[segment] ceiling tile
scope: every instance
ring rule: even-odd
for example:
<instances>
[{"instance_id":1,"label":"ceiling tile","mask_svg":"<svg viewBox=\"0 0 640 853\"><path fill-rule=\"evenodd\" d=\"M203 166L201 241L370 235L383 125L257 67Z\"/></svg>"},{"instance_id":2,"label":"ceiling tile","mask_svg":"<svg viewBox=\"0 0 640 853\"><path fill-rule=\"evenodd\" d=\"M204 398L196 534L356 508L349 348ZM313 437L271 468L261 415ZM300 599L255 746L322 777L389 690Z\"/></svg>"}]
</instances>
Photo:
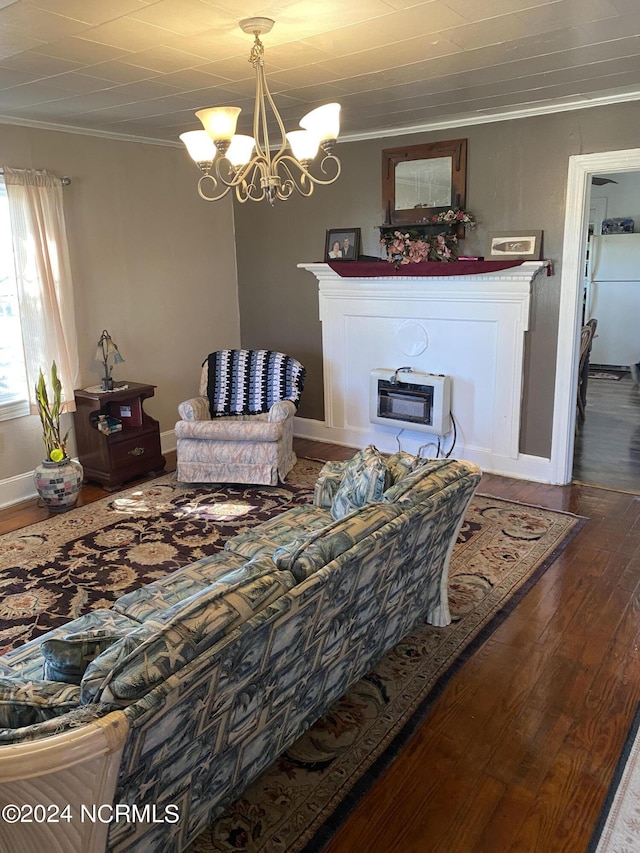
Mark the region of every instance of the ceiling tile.
<instances>
[{"instance_id":1,"label":"ceiling tile","mask_svg":"<svg viewBox=\"0 0 640 853\"><path fill-rule=\"evenodd\" d=\"M134 65L128 62L117 59L89 66L85 66L87 73L114 83L128 83L151 78L158 75L149 69ZM126 54L127 58L136 54Z\"/></svg>"},{"instance_id":2,"label":"ceiling tile","mask_svg":"<svg viewBox=\"0 0 640 853\"><path fill-rule=\"evenodd\" d=\"M161 27L183 36L192 36L216 27L220 21L220 12L201 0L161 0L132 13L128 17Z\"/></svg>"},{"instance_id":3,"label":"ceiling tile","mask_svg":"<svg viewBox=\"0 0 640 853\"><path fill-rule=\"evenodd\" d=\"M63 89L69 93L84 93L99 92L112 87L112 82L86 74L69 72L57 75L39 81L43 87L49 87L53 89Z\"/></svg>"},{"instance_id":4,"label":"ceiling tile","mask_svg":"<svg viewBox=\"0 0 640 853\"><path fill-rule=\"evenodd\" d=\"M41 40L10 30L5 30L0 27L0 58L9 57L27 50L39 47L45 43Z\"/></svg>"},{"instance_id":5,"label":"ceiling tile","mask_svg":"<svg viewBox=\"0 0 640 853\"><path fill-rule=\"evenodd\" d=\"M634 12L624 17L611 18L603 21L581 23L580 27L589 41L602 42L600 41L619 39L627 37L631 34L635 34L637 39L640 29L640 10L637 6Z\"/></svg>"},{"instance_id":6,"label":"ceiling tile","mask_svg":"<svg viewBox=\"0 0 640 853\"><path fill-rule=\"evenodd\" d=\"M82 38L71 37L66 39L61 39L38 48L38 53L50 56L71 60L79 63L88 65L122 57L131 52L124 49L89 41Z\"/></svg>"},{"instance_id":7,"label":"ceiling tile","mask_svg":"<svg viewBox=\"0 0 640 853\"><path fill-rule=\"evenodd\" d=\"M584 0L577 7L575 3L566 0L561 0L552 4L519 11L516 16L534 31L539 32L559 29L572 26L580 26L587 22L598 21L613 17L619 17L617 10L609 0Z\"/></svg>"},{"instance_id":8,"label":"ceiling tile","mask_svg":"<svg viewBox=\"0 0 640 853\"><path fill-rule=\"evenodd\" d=\"M61 58L48 56L43 55L33 50L29 50L3 59L0 62L1 68L10 68L30 74L32 74L36 77L44 77L83 67L83 63Z\"/></svg>"},{"instance_id":9,"label":"ceiling tile","mask_svg":"<svg viewBox=\"0 0 640 853\"><path fill-rule=\"evenodd\" d=\"M464 7L464 16L469 22L484 20L508 14L512 14L525 9L534 9L538 7L544 7L552 9L563 0L485 0L481 3L467 3ZM441 4L455 10L461 10L460 0L440 0Z\"/></svg>"},{"instance_id":10,"label":"ceiling tile","mask_svg":"<svg viewBox=\"0 0 640 853\"><path fill-rule=\"evenodd\" d=\"M4 89L30 82L40 78L35 74L4 67L0 62L0 89Z\"/></svg>"},{"instance_id":11,"label":"ceiling tile","mask_svg":"<svg viewBox=\"0 0 640 853\"><path fill-rule=\"evenodd\" d=\"M29 5L38 9L42 9L57 13L93 26L103 23L144 8L146 4L145 0L29 0Z\"/></svg>"},{"instance_id":12,"label":"ceiling tile","mask_svg":"<svg viewBox=\"0 0 640 853\"><path fill-rule=\"evenodd\" d=\"M525 23L513 14L500 17L500 24L498 28L493 20L487 20L473 23L447 30L444 35L450 42L465 50L474 50L480 47L492 45L500 45L509 40L527 37L530 33Z\"/></svg>"},{"instance_id":13,"label":"ceiling tile","mask_svg":"<svg viewBox=\"0 0 640 853\"><path fill-rule=\"evenodd\" d=\"M87 29L83 35L83 39L93 43L110 46L118 49L130 51L139 51L154 47L163 43L163 39L171 35L171 31L128 17L122 17L104 24Z\"/></svg>"},{"instance_id":14,"label":"ceiling tile","mask_svg":"<svg viewBox=\"0 0 640 853\"><path fill-rule=\"evenodd\" d=\"M20 86L14 87L0 91L0 111L4 108L13 106L22 107L27 105L48 102L57 99L62 99L72 93L62 88L57 89L40 83L33 83L25 86Z\"/></svg>"},{"instance_id":15,"label":"ceiling tile","mask_svg":"<svg viewBox=\"0 0 640 853\"><path fill-rule=\"evenodd\" d=\"M228 35L220 29L210 29L195 36L168 35L162 40L162 44L199 56L205 61L220 61L228 58L241 56L247 64L251 46L251 40L244 41Z\"/></svg>"},{"instance_id":16,"label":"ceiling tile","mask_svg":"<svg viewBox=\"0 0 640 853\"><path fill-rule=\"evenodd\" d=\"M23 2L17 2L0 10L0 31L13 31L33 38L47 41L74 35L86 29L86 24L64 16L40 9L35 8Z\"/></svg>"},{"instance_id":17,"label":"ceiling tile","mask_svg":"<svg viewBox=\"0 0 640 853\"><path fill-rule=\"evenodd\" d=\"M197 68L191 68L162 75L161 80L164 84L175 87L181 90L188 91L210 87L221 86L229 83L228 79L203 71L201 67Z\"/></svg>"},{"instance_id":18,"label":"ceiling tile","mask_svg":"<svg viewBox=\"0 0 640 853\"><path fill-rule=\"evenodd\" d=\"M128 63L155 71L168 73L176 71L180 71L203 64L202 59L195 55L164 46L157 46L131 55L128 59Z\"/></svg>"}]
</instances>

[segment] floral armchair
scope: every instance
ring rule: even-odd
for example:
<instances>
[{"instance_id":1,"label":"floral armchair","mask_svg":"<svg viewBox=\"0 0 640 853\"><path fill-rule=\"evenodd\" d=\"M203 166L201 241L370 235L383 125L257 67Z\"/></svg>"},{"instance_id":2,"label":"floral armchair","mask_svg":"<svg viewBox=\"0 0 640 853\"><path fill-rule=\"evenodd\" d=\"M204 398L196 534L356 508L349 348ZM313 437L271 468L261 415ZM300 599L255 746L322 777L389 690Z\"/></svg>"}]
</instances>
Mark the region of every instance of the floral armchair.
<instances>
[{"instance_id":1,"label":"floral armchair","mask_svg":"<svg viewBox=\"0 0 640 853\"><path fill-rule=\"evenodd\" d=\"M182 402L178 408L181 419L175 425L177 440L177 479L181 482L225 482L275 485L284 480L297 460L293 450L293 418L297 409L304 383L305 369L296 359L283 353L265 350L232 350L213 351L203 363L198 397Z\"/></svg>"}]
</instances>

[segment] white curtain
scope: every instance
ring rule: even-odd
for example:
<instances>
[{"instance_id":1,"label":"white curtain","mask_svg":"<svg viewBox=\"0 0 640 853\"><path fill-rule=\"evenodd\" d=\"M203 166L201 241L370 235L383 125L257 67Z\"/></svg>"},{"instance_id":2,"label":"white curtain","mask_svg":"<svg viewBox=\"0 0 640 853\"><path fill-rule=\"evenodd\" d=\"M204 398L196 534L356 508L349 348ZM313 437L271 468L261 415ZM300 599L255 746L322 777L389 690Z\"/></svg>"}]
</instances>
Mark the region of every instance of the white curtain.
<instances>
[{"instance_id":1,"label":"white curtain","mask_svg":"<svg viewBox=\"0 0 640 853\"><path fill-rule=\"evenodd\" d=\"M37 413L34 390L41 367L49 383L51 365L55 360L61 381L64 411L75 411L74 392L77 383L79 371L72 282L63 209L62 181L44 171L22 170L3 167L9 205L16 271L16 276L31 412Z\"/></svg>"}]
</instances>

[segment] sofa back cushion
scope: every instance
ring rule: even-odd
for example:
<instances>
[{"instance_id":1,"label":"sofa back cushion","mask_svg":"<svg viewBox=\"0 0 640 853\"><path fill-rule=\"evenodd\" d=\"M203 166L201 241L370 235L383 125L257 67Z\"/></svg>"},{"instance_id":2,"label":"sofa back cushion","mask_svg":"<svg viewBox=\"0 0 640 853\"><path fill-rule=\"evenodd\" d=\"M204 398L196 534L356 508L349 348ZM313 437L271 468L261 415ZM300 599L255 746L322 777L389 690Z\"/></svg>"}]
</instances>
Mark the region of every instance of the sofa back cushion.
<instances>
[{"instance_id":1,"label":"sofa back cushion","mask_svg":"<svg viewBox=\"0 0 640 853\"><path fill-rule=\"evenodd\" d=\"M392 504L372 503L334 522L322 530L316 531L308 536L296 538L289 543L276 549L273 555L274 562L280 569L290 571L299 583L402 513L402 508L398 505Z\"/></svg>"},{"instance_id":2,"label":"sofa back cushion","mask_svg":"<svg viewBox=\"0 0 640 853\"><path fill-rule=\"evenodd\" d=\"M398 451L385 458L385 461L390 474L390 486L394 485L411 473L426 465L431 461L404 451Z\"/></svg>"},{"instance_id":3,"label":"sofa back cushion","mask_svg":"<svg viewBox=\"0 0 640 853\"><path fill-rule=\"evenodd\" d=\"M253 576L251 571L258 572L262 569L254 563L248 563L241 557L228 552L217 552L180 568L158 580L120 596L113 604L114 610L138 622L142 623L201 590L215 584L225 583L229 575L241 569L243 579L248 579ZM238 578L234 577L231 582L235 582Z\"/></svg>"},{"instance_id":4,"label":"sofa back cushion","mask_svg":"<svg viewBox=\"0 0 640 853\"><path fill-rule=\"evenodd\" d=\"M0 678L0 729L16 729L40 723L62 715L78 707L80 702L80 690L78 686L47 681L34 681L15 678Z\"/></svg>"},{"instance_id":5,"label":"sofa back cushion","mask_svg":"<svg viewBox=\"0 0 640 853\"><path fill-rule=\"evenodd\" d=\"M43 678L48 681L79 685L86 669L90 662L125 635L126 631L115 632L108 630L95 629L95 630L68 634L61 638L53 638L45 640L41 643L41 651L44 659L43 666Z\"/></svg>"},{"instance_id":6,"label":"sofa back cushion","mask_svg":"<svg viewBox=\"0 0 640 853\"><path fill-rule=\"evenodd\" d=\"M414 504L436 493L461 476L461 471L455 460L445 459L438 459L434 460L423 460L422 464L400 478L384 492L382 498L384 502L407 504Z\"/></svg>"},{"instance_id":7,"label":"sofa back cushion","mask_svg":"<svg viewBox=\"0 0 640 853\"><path fill-rule=\"evenodd\" d=\"M249 580L241 579L235 584L221 583L203 589L152 618L110 647L89 664L81 683L81 703L103 702L118 707L123 707L140 698L156 685L164 680L211 647L228 632L268 605L295 585L295 580L289 572L278 571L271 560L262 560L263 571Z\"/></svg>"}]
</instances>

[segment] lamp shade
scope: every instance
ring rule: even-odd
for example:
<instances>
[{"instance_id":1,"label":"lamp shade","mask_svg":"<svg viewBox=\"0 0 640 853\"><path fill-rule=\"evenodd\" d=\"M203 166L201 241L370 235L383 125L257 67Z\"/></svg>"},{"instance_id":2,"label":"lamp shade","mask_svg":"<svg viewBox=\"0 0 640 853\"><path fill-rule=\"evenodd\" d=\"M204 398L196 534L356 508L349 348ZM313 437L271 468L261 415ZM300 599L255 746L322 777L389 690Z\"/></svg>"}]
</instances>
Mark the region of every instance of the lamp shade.
<instances>
[{"instance_id":1,"label":"lamp shade","mask_svg":"<svg viewBox=\"0 0 640 853\"><path fill-rule=\"evenodd\" d=\"M327 140L334 140L338 138L340 127L339 115L341 108L340 104L336 103L330 103L317 108L306 114L299 122L300 126L314 135L321 142Z\"/></svg>"},{"instance_id":2,"label":"lamp shade","mask_svg":"<svg viewBox=\"0 0 640 853\"><path fill-rule=\"evenodd\" d=\"M198 110L195 114L202 124L205 130L214 142L223 141L230 142L235 133L238 117L241 111L240 107L212 107Z\"/></svg>"},{"instance_id":3,"label":"lamp shade","mask_svg":"<svg viewBox=\"0 0 640 853\"><path fill-rule=\"evenodd\" d=\"M294 157L300 161L310 161L317 155L320 139L308 130L299 130L286 133L286 137L292 150Z\"/></svg>"},{"instance_id":4,"label":"lamp shade","mask_svg":"<svg viewBox=\"0 0 640 853\"><path fill-rule=\"evenodd\" d=\"M255 144L254 138L247 135L235 134L232 138L229 148L225 156L231 162L234 167L239 167L248 163L251 158Z\"/></svg>"},{"instance_id":5,"label":"lamp shade","mask_svg":"<svg viewBox=\"0 0 640 853\"><path fill-rule=\"evenodd\" d=\"M213 141L205 130L194 130L180 134L180 138L186 147L189 154L196 163L212 163L216 155L216 150Z\"/></svg>"}]
</instances>

